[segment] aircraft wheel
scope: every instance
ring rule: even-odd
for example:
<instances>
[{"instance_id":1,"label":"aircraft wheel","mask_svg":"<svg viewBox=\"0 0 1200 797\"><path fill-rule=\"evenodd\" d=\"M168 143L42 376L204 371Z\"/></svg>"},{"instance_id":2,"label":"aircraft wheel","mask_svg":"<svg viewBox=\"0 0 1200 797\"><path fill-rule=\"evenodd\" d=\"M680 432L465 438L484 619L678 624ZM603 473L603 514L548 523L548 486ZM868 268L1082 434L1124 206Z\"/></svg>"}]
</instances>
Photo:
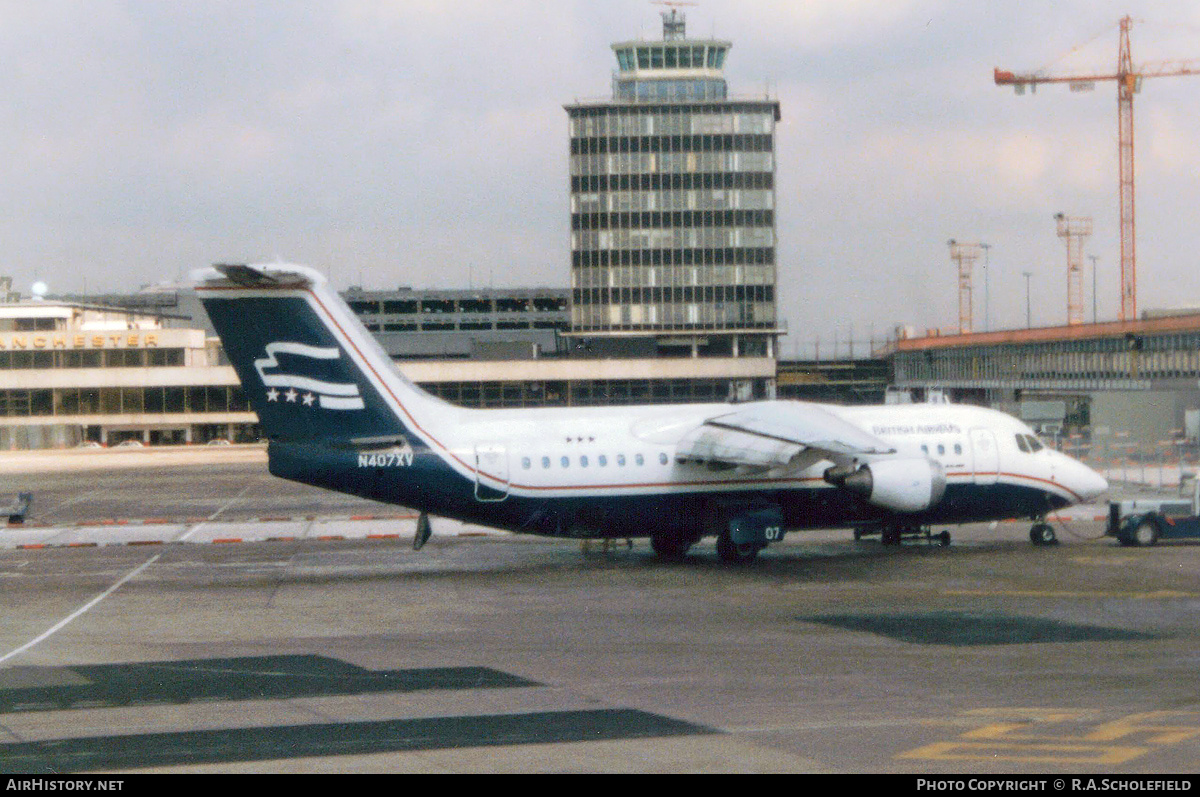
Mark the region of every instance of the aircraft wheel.
<instances>
[{"instance_id":1,"label":"aircraft wheel","mask_svg":"<svg viewBox=\"0 0 1200 797\"><path fill-rule=\"evenodd\" d=\"M1151 546L1157 543L1158 537L1158 531L1157 526L1153 519L1149 518L1145 518L1140 522L1135 531L1133 537L1134 544L1138 546Z\"/></svg>"},{"instance_id":2,"label":"aircraft wheel","mask_svg":"<svg viewBox=\"0 0 1200 797\"><path fill-rule=\"evenodd\" d=\"M685 540L671 535L657 534L651 536L651 545L656 555L665 560L680 560L686 555L692 544L691 540Z\"/></svg>"},{"instance_id":3,"label":"aircraft wheel","mask_svg":"<svg viewBox=\"0 0 1200 797\"><path fill-rule=\"evenodd\" d=\"M1057 538L1052 526L1045 523L1038 523L1033 526L1030 531L1030 538L1034 545L1043 546L1048 546L1057 544Z\"/></svg>"},{"instance_id":4,"label":"aircraft wheel","mask_svg":"<svg viewBox=\"0 0 1200 797\"><path fill-rule=\"evenodd\" d=\"M885 526L882 531L881 536L881 544L886 545L900 545L902 538L902 532L900 526Z\"/></svg>"},{"instance_id":5,"label":"aircraft wheel","mask_svg":"<svg viewBox=\"0 0 1200 797\"><path fill-rule=\"evenodd\" d=\"M945 530L938 535L934 535L937 542L940 547L949 547L951 543L951 536L949 530Z\"/></svg>"},{"instance_id":6,"label":"aircraft wheel","mask_svg":"<svg viewBox=\"0 0 1200 797\"><path fill-rule=\"evenodd\" d=\"M735 542L726 534L720 534L717 540L717 552L721 561L733 564L745 564L753 561L764 546L754 543L747 543L739 544Z\"/></svg>"}]
</instances>

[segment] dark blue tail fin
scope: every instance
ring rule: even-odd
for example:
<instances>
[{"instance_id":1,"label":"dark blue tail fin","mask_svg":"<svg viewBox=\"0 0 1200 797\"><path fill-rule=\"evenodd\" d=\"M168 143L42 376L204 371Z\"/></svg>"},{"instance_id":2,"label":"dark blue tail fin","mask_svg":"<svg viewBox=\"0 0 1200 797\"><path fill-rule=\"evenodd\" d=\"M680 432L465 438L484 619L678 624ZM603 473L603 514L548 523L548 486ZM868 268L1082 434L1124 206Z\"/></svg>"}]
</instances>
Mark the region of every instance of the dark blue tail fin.
<instances>
[{"instance_id":1,"label":"dark blue tail fin","mask_svg":"<svg viewBox=\"0 0 1200 797\"><path fill-rule=\"evenodd\" d=\"M425 393L404 378L350 310L317 272L302 266L273 264L269 265L222 265L192 273L195 286L267 437L282 442L365 442L415 434L422 438L447 405Z\"/></svg>"}]
</instances>

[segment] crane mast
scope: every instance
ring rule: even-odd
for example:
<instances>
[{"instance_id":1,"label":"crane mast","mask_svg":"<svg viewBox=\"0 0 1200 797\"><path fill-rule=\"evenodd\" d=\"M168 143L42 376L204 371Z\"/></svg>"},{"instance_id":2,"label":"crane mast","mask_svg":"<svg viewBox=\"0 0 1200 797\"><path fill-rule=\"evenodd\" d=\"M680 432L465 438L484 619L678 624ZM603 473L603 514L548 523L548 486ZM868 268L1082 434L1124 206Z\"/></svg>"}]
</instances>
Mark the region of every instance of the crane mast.
<instances>
[{"instance_id":1,"label":"crane mast","mask_svg":"<svg viewBox=\"0 0 1200 797\"><path fill-rule=\"evenodd\" d=\"M1132 19L1128 15L1120 20L1120 38L1117 77L1118 99L1118 152L1119 168L1121 320L1137 320L1136 282L1136 230L1134 168L1134 134L1133 95L1140 87L1140 79L1133 70L1129 34Z\"/></svg>"},{"instance_id":2,"label":"crane mast","mask_svg":"<svg viewBox=\"0 0 1200 797\"><path fill-rule=\"evenodd\" d=\"M1134 20L1128 15L1119 20L1119 48L1116 72L1110 73L1051 75L1040 73L1016 73L1008 70L994 69L994 80L997 85L1012 85L1018 94L1023 94L1026 87L1034 88L1042 83L1070 83L1074 89L1098 81L1114 81L1117 86L1118 114L1118 134L1121 292L1120 320L1133 320L1137 319L1135 180L1133 96L1140 90L1143 77L1200 75L1200 59L1142 65L1139 69L1133 66L1129 34Z\"/></svg>"}]
</instances>

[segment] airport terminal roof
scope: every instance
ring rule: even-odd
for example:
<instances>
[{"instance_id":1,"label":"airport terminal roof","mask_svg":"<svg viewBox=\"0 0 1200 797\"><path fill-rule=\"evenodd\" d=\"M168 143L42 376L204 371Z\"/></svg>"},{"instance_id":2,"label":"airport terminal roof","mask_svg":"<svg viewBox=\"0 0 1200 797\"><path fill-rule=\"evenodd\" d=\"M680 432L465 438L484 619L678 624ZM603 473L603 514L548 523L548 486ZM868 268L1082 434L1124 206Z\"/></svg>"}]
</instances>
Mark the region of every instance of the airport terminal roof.
<instances>
[{"instance_id":1,"label":"airport terminal roof","mask_svg":"<svg viewBox=\"0 0 1200 797\"><path fill-rule=\"evenodd\" d=\"M1016 344L1072 341L1106 338L1200 331L1200 313L1191 311L1180 315L1169 315L1132 321L1120 321L970 333L964 334L932 335L916 338L899 339L893 343L893 352L925 351L939 349Z\"/></svg>"}]
</instances>

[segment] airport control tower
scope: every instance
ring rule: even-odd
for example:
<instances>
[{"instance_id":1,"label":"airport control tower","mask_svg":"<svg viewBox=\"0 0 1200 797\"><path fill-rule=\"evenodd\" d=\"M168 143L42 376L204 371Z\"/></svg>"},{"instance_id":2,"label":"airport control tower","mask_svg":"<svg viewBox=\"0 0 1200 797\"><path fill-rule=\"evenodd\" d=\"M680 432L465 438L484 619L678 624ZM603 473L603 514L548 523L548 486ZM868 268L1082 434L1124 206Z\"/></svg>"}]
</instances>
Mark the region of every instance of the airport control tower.
<instances>
[{"instance_id":1,"label":"airport control tower","mask_svg":"<svg viewBox=\"0 0 1200 797\"><path fill-rule=\"evenodd\" d=\"M572 335L593 340L651 338L660 350L688 347L693 356L773 357L776 333L775 126L780 118L779 102L767 96L737 97L728 92L724 71L730 41L687 38L683 14L673 10L663 13L663 40L613 43L616 60L611 99L569 104L572 262Z\"/></svg>"}]
</instances>

